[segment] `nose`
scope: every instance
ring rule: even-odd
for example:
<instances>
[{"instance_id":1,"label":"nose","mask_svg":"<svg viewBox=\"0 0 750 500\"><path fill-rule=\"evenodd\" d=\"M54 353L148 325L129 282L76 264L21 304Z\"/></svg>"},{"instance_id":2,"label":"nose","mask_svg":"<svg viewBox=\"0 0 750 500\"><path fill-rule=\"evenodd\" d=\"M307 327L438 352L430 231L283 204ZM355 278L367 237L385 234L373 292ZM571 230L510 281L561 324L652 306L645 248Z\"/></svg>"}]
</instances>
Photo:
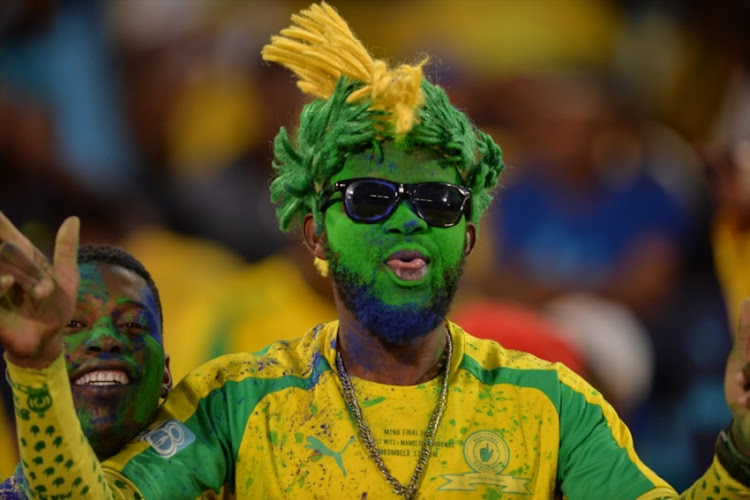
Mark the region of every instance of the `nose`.
<instances>
[{"instance_id":1,"label":"nose","mask_svg":"<svg viewBox=\"0 0 750 500\"><path fill-rule=\"evenodd\" d=\"M124 344L122 336L118 331L113 321L109 318L100 318L93 326L89 337L84 344L85 351L93 353L102 352L121 353L124 349Z\"/></svg>"},{"instance_id":2,"label":"nose","mask_svg":"<svg viewBox=\"0 0 750 500\"><path fill-rule=\"evenodd\" d=\"M400 233L408 235L417 232L426 231L428 227L427 223L417 215L416 211L411 202L408 198L402 198L397 205L385 224L385 228L388 233Z\"/></svg>"}]
</instances>

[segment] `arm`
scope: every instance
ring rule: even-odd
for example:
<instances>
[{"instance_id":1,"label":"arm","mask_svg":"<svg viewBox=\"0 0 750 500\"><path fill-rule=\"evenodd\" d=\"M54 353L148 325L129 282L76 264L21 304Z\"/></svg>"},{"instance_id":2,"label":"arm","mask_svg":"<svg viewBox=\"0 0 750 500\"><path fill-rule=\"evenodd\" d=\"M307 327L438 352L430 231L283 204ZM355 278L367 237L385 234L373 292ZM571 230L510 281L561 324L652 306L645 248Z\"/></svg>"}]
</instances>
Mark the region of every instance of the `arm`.
<instances>
[{"instance_id":1,"label":"arm","mask_svg":"<svg viewBox=\"0 0 750 500\"><path fill-rule=\"evenodd\" d=\"M16 403L17 427L21 460L30 491L38 498L73 498L87 496L91 498L124 498L127 491L130 499L137 490L128 480L116 474L104 474L101 465L82 432L73 403L64 357L60 355L50 365L41 369L23 368L8 362L8 378ZM109 484L116 485L120 488L110 488Z\"/></svg>"},{"instance_id":2,"label":"arm","mask_svg":"<svg viewBox=\"0 0 750 500\"><path fill-rule=\"evenodd\" d=\"M75 307L79 278L76 261L78 245L79 220L73 216L65 220L57 233L53 264L22 235L4 215L0 212L0 341L5 347L9 381L14 395L20 453L29 488L40 498L70 498L88 493L91 498L110 498L114 496L103 478L101 466L83 434L76 415L63 355L62 332Z\"/></svg>"},{"instance_id":3,"label":"arm","mask_svg":"<svg viewBox=\"0 0 750 500\"><path fill-rule=\"evenodd\" d=\"M9 364L9 378L15 398L24 471L31 489L41 498L129 498L181 499L208 498L219 494L223 484L229 482L230 464L240 445L245 422L263 392L248 394L237 387L236 379L244 373L245 363L235 362L232 369L224 369L221 358L191 372L189 379L180 383L170 394L147 433L129 443L119 453L100 464L81 431L74 408L64 360L62 356L43 369L25 369ZM232 418L227 416L227 401L231 399L237 426L228 425Z\"/></svg>"},{"instance_id":4,"label":"arm","mask_svg":"<svg viewBox=\"0 0 750 500\"><path fill-rule=\"evenodd\" d=\"M63 224L58 234L53 266L0 212L0 340L6 347L8 378L14 397L22 465L31 491L41 498L197 498L210 491L216 494L227 480L227 469L237 451L244 428L243 422L253 407L245 408L235 427L229 425L227 414L226 399L230 393L234 401L249 403L257 400L235 392L237 383L224 390L225 372L220 362L208 366L208 372L197 371L188 383L179 385L171 394L148 433L126 445L117 455L100 463L81 430L73 401L61 340L63 328L73 313L77 296L79 276L76 264L77 252L78 220L72 217ZM238 410L238 402L231 407Z\"/></svg>"}]
</instances>

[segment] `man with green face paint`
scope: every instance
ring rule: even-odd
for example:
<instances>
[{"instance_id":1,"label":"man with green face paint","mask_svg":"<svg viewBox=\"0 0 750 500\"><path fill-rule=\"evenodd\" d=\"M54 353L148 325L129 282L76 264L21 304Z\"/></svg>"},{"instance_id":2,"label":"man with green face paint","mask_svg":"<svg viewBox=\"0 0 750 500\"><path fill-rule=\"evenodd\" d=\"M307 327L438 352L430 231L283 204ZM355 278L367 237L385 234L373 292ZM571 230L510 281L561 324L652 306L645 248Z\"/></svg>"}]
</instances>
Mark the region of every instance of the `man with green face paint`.
<instances>
[{"instance_id":1,"label":"man with green face paint","mask_svg":"<svg viewBox=\"0 0 750 500\"><path fill-rule=\"evenodd\" d=\"M423 78L421 65L395 68L371 58L335 11L323 2L303 11L262 51L265 59L286 65L300 77L300 89L318 97L304 108L294 140L282 128L274 143L276 178L270 187L282 230L301 220L306 242L323 271L332 273L338 320L318 325L296 341L275 343L258 353L241 353L218 358L188 375L169 396L148 431L102 464L73 431L66 432L61 446L76 459L58 484L45 479L26 448L24 470L37 476L31 483L49 495L78 496L84 490L93 498L193 498L217 494L224 483L237 498L493 498L648 499L681 497L637 458L628 429L600 393L568 369L472 336L445 318L464 261L476 243L479 218L488 205L503 164L498 146L449 103L444 91ZM713 464L682 498L745 498L750 495L750 404L749 399L750 305L727 366L726 397L735 417L729 433L721 433ZM19 436L30 439L32 426L57 425L73 413L55 334L42 328L26 328L24 338L1 332L12 382L34 389L36 398L15 403L30 416L19 423ZM31 317L55 325L55 309L67 304L73 284L70 252L78 232L78 219L70 218L60 227L54 265L37 256L33 279L13 285L19 273L0 267L0 294L13 290L36 308L6 306L5 323ZM0 219L0 237L35 255L9 222Z\"/></svg>"},{"instance_id":2,"label":"man with green face paint","mask_svg":"<svg viewBox=\"0 0 750 500\"><path fill-rule=\"evenodd\" d=\"M63 340L66 364L76 411L81 428L97 457L102 460L113 455L153 420L160 400L169 394L172 383L168 358L164 352L162 336L162 316L158 290L149 273L137 259L119 247L103 244L88 244L80 247L78 255L80 282L74 314L65 326ZM22 466L20 462L14 474L0 485L0 499L24 499L29 497ZM39 451L38 462L64 466L68 459L58 453L54 444L58 434L52 429L42 433L51 445ZM25 418L22 412L17 418ZM44 449L50 449L45 457Z\"/></svg>"},{"instance_id":3,"label":"man with green face paint","mask_svg":"<svg viewBox=\"0 0 750 500\"><path fill-rule=\"evenodd\" d=\"M399 203L387 218L378 223L360 223L352 220L343 208L340 195L330 197L324 216L325 231L318 234L313 224L314 218L308 218L308 232L317 256L329 262L335 284L339 310L352 314L358 323L388 344L403 345L424 337L442 324L457 286L464 260L474 241L474 226L463 217L454 226L442 228L431 227L426 221L415 214L409 203ZM361 178L397 179L401 182L417 183L423 181L457 185L461 183L454 168L441 166L436 155L418 151L407 152L391 141L382 143L382 151L371 151L355 155L346 160L342 170L332 177L329 184L348 179Z\"/></svg>"}]
</instances>

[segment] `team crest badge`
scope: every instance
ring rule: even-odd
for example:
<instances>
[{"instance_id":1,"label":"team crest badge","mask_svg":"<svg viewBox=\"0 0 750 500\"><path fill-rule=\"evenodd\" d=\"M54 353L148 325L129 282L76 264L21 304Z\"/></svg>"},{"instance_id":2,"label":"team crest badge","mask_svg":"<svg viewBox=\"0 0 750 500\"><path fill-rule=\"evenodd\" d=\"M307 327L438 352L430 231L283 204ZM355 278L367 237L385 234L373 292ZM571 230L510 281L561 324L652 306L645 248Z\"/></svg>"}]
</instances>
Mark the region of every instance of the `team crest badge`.
<instances>
[{"instance_id":1,"label":"team crest badge","mask_svg":"<svg viewBox=\"0 0 750 500\"><path fill-rule=\"evenodd\" d=\"M531 494L526 485L529 479L503 474L502 471L507 467L510 455L509 448L503 439L498 433L491 431L477 431L468 436L464 443L464 456L466 463L473 471L460 474L445 474L441 476L448 481L437 490L450 491L475 491L477 485L489 485L496 486L502 493Z\"/></svg>"}]
</instances>

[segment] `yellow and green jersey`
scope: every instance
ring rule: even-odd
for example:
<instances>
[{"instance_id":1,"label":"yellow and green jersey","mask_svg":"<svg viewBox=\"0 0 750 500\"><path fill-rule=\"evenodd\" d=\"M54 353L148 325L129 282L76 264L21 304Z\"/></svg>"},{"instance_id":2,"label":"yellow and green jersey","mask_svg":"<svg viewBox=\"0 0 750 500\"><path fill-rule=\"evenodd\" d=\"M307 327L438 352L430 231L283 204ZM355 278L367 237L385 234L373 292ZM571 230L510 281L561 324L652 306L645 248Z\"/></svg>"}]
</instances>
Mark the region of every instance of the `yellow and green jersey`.
<instances>
[{"instance_id":1,"label":"yellow and green jersey","mask_svg":"<svg viewBox=\"0 0 750 500\"><path fill-rule=\"evenodd\" d=\"M59 424L67 410L62 402L67 376L55 387L53 366L45 371L12 369L11 376L23 387L47 383L51 395L42 413L29 408L20 434L30 436L32 424L47 444L38 452L42 463L37 467L30 442L21 449L32 490L41 487L47 495L86 492L93 498L109 497L169 499L206 497L226 486L239 498L397 498L362 443L356 422L347 408L335 367L337 321L320 325L298 340L275 343L260 353L222 356L191 373L174 389L151 428L99 469L84 441ZM557 489L570 499L678 498L674 490L642 463L636 455L629 430L596 390L561 364L550 364L525 353L507 350L492 341L476 339L449 322L454 347L446 407L418 493L419 498L553 498ZM440 390L441 376L418 386L390 386L353 378L354 391L386 465L401 484L409 483ZM744 489L715 460L707 472L684 496L739 498ZM57 453L76 462L44 474L44 469ZM63 429L58 440L57 429L45 438L44 428Z\"/></svg>"}]
</instances>

